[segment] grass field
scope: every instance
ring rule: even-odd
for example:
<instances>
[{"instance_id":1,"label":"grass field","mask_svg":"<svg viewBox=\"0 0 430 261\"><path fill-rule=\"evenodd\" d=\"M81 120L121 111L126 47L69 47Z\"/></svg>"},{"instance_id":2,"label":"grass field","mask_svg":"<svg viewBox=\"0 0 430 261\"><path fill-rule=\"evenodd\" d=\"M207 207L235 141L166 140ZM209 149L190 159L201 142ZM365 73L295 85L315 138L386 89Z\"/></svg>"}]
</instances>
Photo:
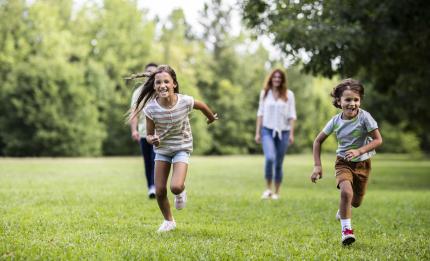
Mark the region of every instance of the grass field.
<instances>
[{"instance_id":1,"label":"grass field","mask_svg":"<svg viewBox=\"0 0 430 261\"><path fill-rule=\"evenodd\" d=\"M362 206L353 210L353 225L358 241L349 247L343 247L340 242L340 225L335 219L339 196L333 175L333 155L323 157L325 176L316 186L309 181L312 166L311 155L287 155L284 165L285 175L280 201L261 201L260 197L264 188L262 156L192 157L187 181L188 205L183 211L172 211L179 227L173 232L159 235L155 233L162 220L156 201L147 199L142 163L140 157L126 158L52 159L0 159L0 259L49 259L150 260L154 259L167 260L274 260L297 259L373 259L430 260L430 160L409 160L408 156L376 155L373 160L373 170L368 191Z\"/></svg>"}]
</instances>

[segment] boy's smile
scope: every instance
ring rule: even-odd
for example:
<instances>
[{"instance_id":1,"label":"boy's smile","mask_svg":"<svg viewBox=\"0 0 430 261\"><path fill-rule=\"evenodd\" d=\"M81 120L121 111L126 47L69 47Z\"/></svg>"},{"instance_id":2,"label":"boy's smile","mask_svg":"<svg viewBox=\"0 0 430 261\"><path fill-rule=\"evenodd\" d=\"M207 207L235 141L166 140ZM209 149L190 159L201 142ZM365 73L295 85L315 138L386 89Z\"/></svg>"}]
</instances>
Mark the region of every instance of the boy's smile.
<instances>
[{"instance_id":1,"label":"boy's smile","mask_svg":"<svg viewBox=\"0 0 430 261\"><path fill-rule=\"evenodd\" d=\"M339 102L338 100L338 104L342 107L343 113L342 118L345 119L353 119L358 114L361 102L361 100L360 96L357 92L350 90L345 90L342 94L342 95Z\"/></svg>"}]
</instances>

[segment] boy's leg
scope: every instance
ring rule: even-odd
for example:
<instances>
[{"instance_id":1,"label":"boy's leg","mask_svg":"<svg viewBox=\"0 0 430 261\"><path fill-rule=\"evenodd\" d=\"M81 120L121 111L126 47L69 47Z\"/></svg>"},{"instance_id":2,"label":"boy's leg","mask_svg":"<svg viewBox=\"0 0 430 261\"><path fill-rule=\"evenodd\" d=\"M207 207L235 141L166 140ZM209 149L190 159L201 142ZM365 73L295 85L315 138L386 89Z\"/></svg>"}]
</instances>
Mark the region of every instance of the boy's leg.
<instances>
[{"instance_id":1,"label":"boy's leg","mask_svg":"<svg viewBox=\"0 0 430 261\"><path fill-rule=\"evenodd\" d=\"M170 205L167 196L167 182L171 166L170 162L157 160L155 163L155 178L156 194L157 202L165 220L173 221L173 217L170 209Z\"/></svg>"},{"instance_id":2,"label":"boy's leg","mask_svg":"<svg viewBox=\"0 0 430 261\"><path fill-rule=\"evenodd\" d=\"M351 205L353 197L353 191L351 182L348 180L344 180L339 184L340 192L340 199L339 210L341 218L342 219L350 219L352 215L351 210Z\"/></svg>"},{"instance_id":3,"label":"boy's leg","mask_svg":"<svg viewBox=\"0 0 430 261\"><path fill-rule=\"evenodd\" d=\"M371 164L370 159L369 159L362 162L357 163L356 169L354 170L354 174L353 176L354 180L353 187L354 195L352 201L352 206L356 208L360 206L364 197L366 190L367 190L368 180L369 174L370 176Z\"/></svg>"},{"instance_id":4,"label":"boy's leg","mask_svg":"<svg viewBox=\"0 0 430 261\"><path fill-rule=\"evenodd\" d=\"M149 188L154 185L154 158L152 145L147 142L145 138L141 138L140 142L141 148L141 152L144 160L145 174L147 181L148 188Z\"/></svg>"}]
</instances>

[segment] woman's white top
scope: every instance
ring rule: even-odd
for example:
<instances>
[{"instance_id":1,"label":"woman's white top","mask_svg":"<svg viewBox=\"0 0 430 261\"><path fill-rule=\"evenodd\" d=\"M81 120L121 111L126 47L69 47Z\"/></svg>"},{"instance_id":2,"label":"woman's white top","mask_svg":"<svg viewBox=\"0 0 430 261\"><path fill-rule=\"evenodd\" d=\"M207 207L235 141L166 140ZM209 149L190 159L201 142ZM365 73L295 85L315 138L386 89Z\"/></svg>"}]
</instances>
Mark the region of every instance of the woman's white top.
<instances>
[{"instance_id":1,"label":"woman's white top","mask_svg":"<svg viewBox=\"0 0 430 261\"><path fill-rule=\"evenodd\" d=\"M294 94L291 90L287 90L287 94L288 100L285 102L283 99L279 98L275 101L271 88L268 92L266 97L264 97L264 90L261 91L257 116L262 116L262 126L274 130L273 135L275 137L277 132L281 138L282 137L281 132L290 130L291 126L289 122L290 119L296 120L297 116L296 117L295 98Z\"/></svg>"}]
</instances>

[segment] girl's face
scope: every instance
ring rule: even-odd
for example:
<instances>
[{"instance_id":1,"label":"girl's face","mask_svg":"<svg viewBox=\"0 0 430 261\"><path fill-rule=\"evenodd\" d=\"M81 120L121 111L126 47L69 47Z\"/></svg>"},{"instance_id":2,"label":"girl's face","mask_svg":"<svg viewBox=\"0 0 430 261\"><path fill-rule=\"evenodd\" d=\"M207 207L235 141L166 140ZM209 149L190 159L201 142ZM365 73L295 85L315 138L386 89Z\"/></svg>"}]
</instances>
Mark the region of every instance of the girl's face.
<instances>
[{"instance_id":1,"label":"girl's face","mask_svg":"<svg viewBox=\"0 0 430 261\"><path fill-rule=\"evenodd\" d=\"M343 111L343 117L346 119L351 119L358 115L361 101L360 95L356 92L351 90L344 90L342 94L342 95L339 102L338 100L338 103Z\"/></svg>"},{"instance_id":2,"label":"girl's face","mask_svg":"<svg viewBox=\"0 0 430 261\"><path fill-rule=\"evenodd\" d=\"M160 72L155 75L154 82L154 88L159 97L166 98L171 96L174 95L174 89L177 85L174 83L173 79L168 72Z\"/></svg>"},{"instance_id":3,"label":"girl's face","mask_svg":"<svg viewBox=\"0 0 430 261\"><path fill-rule=\"evenodd\" d=\"M272 77L271 81L271 85L274 87L278 87L281 86L282 82L282 77L281 73L277 72L275 72Z\"/></svg>"}]
</instances>

